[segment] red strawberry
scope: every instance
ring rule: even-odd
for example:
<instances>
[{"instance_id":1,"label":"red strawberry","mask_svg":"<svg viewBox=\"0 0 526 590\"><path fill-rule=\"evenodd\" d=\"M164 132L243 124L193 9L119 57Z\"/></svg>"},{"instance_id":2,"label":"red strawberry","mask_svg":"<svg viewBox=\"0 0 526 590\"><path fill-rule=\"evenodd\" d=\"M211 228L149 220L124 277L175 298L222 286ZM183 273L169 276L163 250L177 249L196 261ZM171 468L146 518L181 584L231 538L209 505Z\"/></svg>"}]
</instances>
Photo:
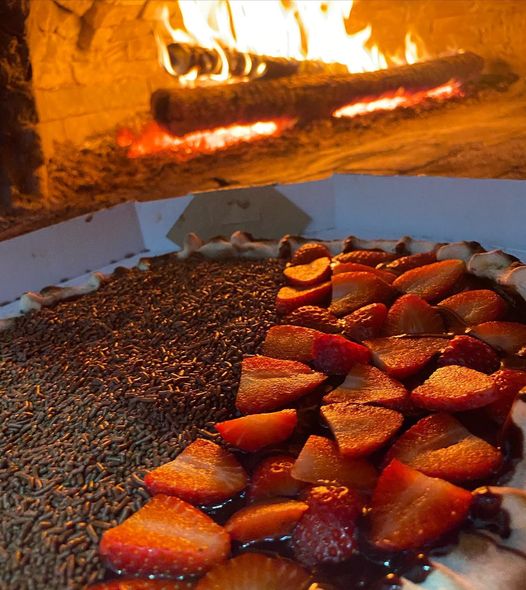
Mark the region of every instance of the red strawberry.
<instances>
[{"instance_id":1,"label":"red strawberry","mask_svg":"<svg viewBox=\"0 0 526 590\"><path fill-rule=\"evenodd\" d=\"M372 351L373 363L391 376L400 379L404 379L419 372L431 359L447 345L447 339L431 337L387 337L368 340L363 343Z\"/></svg>"},{"instance_id":2,"label":"red strawberry","mask_svg":"<svg viewBox=\"0 0 526 590\"><path fill-rule=\"evenodd\" d=\"M334 442L324 437L311 435L306 442L293 467L291 473L293 477L301 481L316 484L330 482L339 484L363 491L369 491L374 487L377 475L374 467L364 459L355 459L345 458L340 455Z\"/></svg>"},{"instance_id":3,"label":"red strawberry","mask_svg":"<svg viewBox=\"0 0 526 590\"><path fill-rule=\"evenodd\" d=\"M417 295L407 294L395 301L389 310L384 329L386 335L411 334L418 334L422 333L435 334L444 332L444 324L438 311Z\"/></svg>"},{"instance_id":4,"label":"red strawberry","mask_svg":"<svg viewBox=\"0 0 526 590\"><path fill-rule=\"evenodd\" d=\"M335 260L341 263L351 263L349 262L357 263L372 267L376 267L379 264L391 261L398 257L398 255L380 250L354 250L349 252L343 253L338 255Z\"/></svg>"},{"instance_id":5,"label":"red strawberry","mask_svg":"<svg viewBox=\"0 0 526 590\"><path fill-rule=\"evenodd\" d=\"M306 590L310 585L311 575L293 561L256 553L245 553L216 566L205 575L198 583L195 590L281 590L285 589Z\"/></svg>"},{"instance_id":6,"label":"red strawberry","mask_svg":"<svg viewBox=\"0 0 526 590\"><path fill-rule=\"evenodd\" d=\"M494 350L489 346L483 342L469 336L461 335L452 339L441 354L437 362L438 366L458 365L468 367L484 373L490 374L497 370L500 365L500 359Z\"/></svg>"},{"instance_id":7,"label":"red strawberry","mask_svg":"<svg viewBox=\"0 0 526 590\"><path fill-rule=\"evenodd\" d=\"M497 350L501 350L509 354L514 354L526 345L526 324L514 322L496 321L488 321L472 327L468 333L482 340Z\"/></svg>"},{"instance_id":8,"label":"red strawberry","mask_svg":"<svg viewBox=\"0 0 526 590\"><path fill-rule=\"evenodd\" d=\"M361 364L356 364L347 375L343 383L323 398L324 403L351 402L365 404L374 404L396 408L405 406L409 398L409 394L403 385L377 368L372 366Z\"/></svg>"},{"instance_id":9,"label":"red strawberry","mask_svg":"<svg viewBox=\"0 0 526 590\"><path fill-rule=\"evenodd\" d=\"M496 400L485 408L486 412L499 424L504 424L510 412L514 402L521 389L526 386L526 372L520 370L504 369L496 372L492 376L497 394Z\"/></svg>"},{"instance_id":10,"label":"red strawberry","mask_svg":"<svg viewBox=\"0 0 526 590\"><path fill-rule=\"evenodd\" d=\"M276 309L279 314L287 314L300 307L308 305L324 305L330 297L332 285L330 281L311 287L303 288L299 288L288 286L282 287L277 294L276 303Z\"/></svg>"},{"instance_id":11,"label":"red strawberry","mask_svg":"<svg viewBox=\"0 0 526 590\"><path fill-rule=\"evenodd\" d=\"M438 477L455 482L459 482L484 478L494 474L502 462L502 455L498 450L480 438L470 433L463 425L450 415L442 413L428 416L422 419L402 435L391 448L388 454L388 459L395 458L425 474L432 477Z\"/></svg>"},{"instance_id":12,"label":"red strawberry","mask_svg":"<svg viewBox=\"0 0 526 590\"><path fill-rule=\"evenodd\" d=\"M176 576L190 574L201 574L226 558L230 549L229 535L208 516L177 497L161 495L157 495L146 503L141 509L115 528L109 529L103 534L99 549L100 555L114 570L128 574L166 576Z\"/></svg>"},{"instance_id":13,"label":"red strawberry","mask_svg":"<svg viewBox=\"0 0 526 590\"><path fill-rule=\"evenodd\" d=\"M331 273L330 258L324 256L306 264L296 265L290 265L286 267L283 274L290 285L301 287L309 287L320 283L329 279Z\"/></svg>"},{"instance_id":14,"label":"red strawberry","mask_svg":"<svg viewBox=\"0 0 526 590\"><path fill-rule=\"evenodd\" d=\"M461 260L445 260L408 270L401 275L393 282L393 286L404 292L417 295L429 302L435 301L444 297L453 289L455 285L463 276L466 270L465 263Z\"/></svg>"},{"instance_id":15,"label":"red strawberry","mask_svg":"<svg viewBox=\"0 0 526 590\"><path fill-rule=\"evenodd\" d=\"M355 458L369 455L383 446L396 432L403 424L403 415L391 409L360 404L346 403L338 403L321 407L321 414L329 426L336 440L341 456Z\"/></svg>"},{"instance_id":16,"label":"red strawberry","mask_svg":"<svg viewBox=\"0 0 526 590\"><path fill-rule=\"evenodd\" d=\"M294 554L300 563L312 567L319 563L339 563L352 557L357 547L357 521L362 511L362 502L357 492L344 486L319 486L311 489L306 498L309 510L304 514L293 532L291 543Z\"/></svg>"},{"instance_id":17,"label":"red strawberry","mask_svg":"<svg viewBox=\"0 0 526 590\"><path fill-rule=\"evenodd\" d=\"M507 311L507 305L504 299L499 295L493 291L486 289L470 290L458 293L441 301L438 305L445 307L457 314L467 325L474 325L482 323L501 319Z\"/></svg>"},{"instance_id":18,"label":"red strawberry","mask_svg":"<svg viewBox=\"0 0 526 590\"><path fill-rule=\"evenodd\" d=\"M389 271L393 271L397 273L402 273L415 268L436 262L436 251L426 252L403 256L385 264L384 268Z\"/></svg>"},{"instance_id":19,"label":"red strawberry","mask_svg":"<svg viewBox=\"0 0 526 590\"><path fill-rule=\"evenodd\" d=\"M304 265L320 258L331 257L331 254L328 247L321 243L311 242L303 245L298 248L292 257L290 263L292 265Z\"/></svg>"},{"instance_id":20,"label":"red strawberry","mask_svg":"<svg viewBox=\"0 0 526 590\"><path fill-rule=\"evenodd\" d=\"M163 494L174 495L194 504L210 504L223 501L233 496L245 488L247 484L247 476L244 470L233 455L219 446L204 439L197 439L179 454L175 460L160 466L147 474L144 481L151 494Z\"/></svg>"},{"instance_id":21,"label":"red strawberry","mask_svg":"<svg viewBox=\"0 0 526 590\"><path fill-rule=\"evenodd\" d=\"M418 406L431 410L451 412L458 412L482 407L494 401L498 394L491 377L467 367L453 365L439 368L421 385L412 391L411 396L412 401Z\"/></svg>"},{"instance_id":22,"label":"red strawberry","mask_svg":"<svg viewBox=\"0 0 526 590\"><path fill-rule=\"evenodd\" d=\"M350 272L368 272L373 274L387 283L390 284L396 279L396 275L386 270L379 269L363 264L352 262L339 262L337 261L333 264L332 269L333 275Z\"/></svg>"},{"instance_id":23,"label":"red strawberry","mask_svg":"<svg viewBox=\"0 0 526 590\"><path fill-rule=\"evenodd\" d=\"M281 496L290 497L296 497L305 485L291 476L291 471L296 459L292 456L288 455L276 455L264 459L254 470L249 490L249 498L256 499Z\"/></svg>"},{"instance_id":24,"label":"red strawberry","mask_svg":"<svg viewBox=\"0 0 526 590\"><path fill-rule=\"evenodd\" d=\"M242 366L240 382L236 400L236 406L241 413L254 413L263 412L285 406L300 397L314 390L326 380L326 376L320 373L315 372L305 365L295 361L276 359L263 356L246 357L242 362Z\"/></svg>"},{"instance_id":25,"label":"red strawberry","mask_svg":"<svg viewBox=\"0 0 526 590\"><path fill-rule=\"evenodd\" d=\"M314 357L313 362L316 369L330 375L346 375L355 363L367 363L370 359L370 352L368 348L359 344L352 342L341 336L330 334L323 334L315 339L313 349L313 353Z\"/></svg>"},{"instance_id":26,"label":"red strawberry","mask_svg":"<svg viewBox=\"0 0 526 590\"><path fill-rule=\"evenodd\" d=\"M304 362L309 362L313 360L313 345L316 337L322 335L322 332L309 328L298 326L286 325L272 326L266 335L262 350L265 356Z\"/></svg>"},{"instance_id":27,"label":"red strawberry","mask_svg":"<svg viewBox=\"0 0 526 590\"><path fill-rule=\"evenodd\" d=\"M467 491L441 479L428 477L395 459L383 470L373 496L370 514L370 522L371 526L370 539L377 548L393 551L399 551L422 547L461 525L467 517L472 500L472 494Z\"/></svg>"},{"instance_id":28,"label":"red strawberry","mask_svg":"<svg viewBox=\"0 0 526 590\"><path fill-rule=\"evenodd\" d=\"M229 443L243 450L253 452L257 451L266 446L278 443L283 441L290 437L297 424L297 419L296 410L289 409L277 412L257 414L247 416L218 423L215 424L215 428L219 431L223 439Z\"/></svg>"},{"instance_id":29,"label":"red strawberry","mask_svg":"<svg viewBox=\"0 0 526 590\"><path fill-rule=\"evenodd\" d=\"M360 308L353 312L345 316L341 319L342 325L342 334L351 339L360 341L373 338L379 335L384 325L387 316L388 310L385 304L381 303L373 303Z\"/></svg>"},{"instance_id":30,"label":"red strawberry","mask_svg":"<svg viewBox=\"0 0 526 590\"><path fill-rule=\"evenodd\" d=\"M289 314L283 318L283 323L290 325L294 325L306 327L326 333L340 333L342 328L338 319L328 310L324 308L315 306L302 306Z\"/></svg>"},{"instance_id":31,"label":"red strawberry","mask_svg":"<svg viewBox=\"0 0 526 590\"><path fill-rule=\"evenodd\" d=\"M306 503L294 500L280 500L274 499L244 507L232 515L225 525L225 529L230 535L231 539L244 543L259 540L279 537L289 534L308 507Z\"/></svg>"},{"instance_id":32,"label":"red strawberry","mask_svg":"<svg viewBox=\"0 0 526 590\"><path fill-rule=\"evenodd\" d=\"M335 275L332 280L332 301L330 307L330 311L338 317L349 314L358 309L366 305L373 303L386 303L392 299L395 292L391 286L370 272L349 272Z\"/></svg>"},{"instance_id":33,"label":"red strawberry","mask_svg":"<svg viewBox=\"0 0 526 590\"><path fill-rule=\"evenodd\" d=\"M194 587L194 583L189 581L181 581L162 579L155 580L151 579L128 578L124 579L119 578L89 586L86 590L192 590Z\"/></svg>"}]
</instances>

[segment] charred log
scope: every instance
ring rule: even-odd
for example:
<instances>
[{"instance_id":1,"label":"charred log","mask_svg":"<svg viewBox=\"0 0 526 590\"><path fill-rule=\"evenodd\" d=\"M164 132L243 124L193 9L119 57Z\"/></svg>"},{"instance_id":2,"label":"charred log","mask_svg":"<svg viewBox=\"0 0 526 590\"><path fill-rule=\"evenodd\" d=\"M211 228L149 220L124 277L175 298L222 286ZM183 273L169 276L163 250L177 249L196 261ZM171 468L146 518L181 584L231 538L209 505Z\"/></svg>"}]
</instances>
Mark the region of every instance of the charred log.
<instances>
[{"instance_id":1,"label":"charred log","mask_svg":"<svg viewBox=\"0 0 526 590\"><path fill-rule=\"evenodd\" d=\"M258 55L250 53L244 53L222 46L221 51L182 43L171 43L167 48L172 68L177 75L187 75L190 71L195 70L198 78L200 77L220 74L224 59L228 62L230 75L238 77L242 76L251 79L271 79L298 74L348 74L347 66L337 63L327 63L312 60L300 61L292 59Z\"/></svg>"},{"instance_id":2,"label":"charred log","mask_svg":"<svg viewBox=\"0 0 526 590\"><path fill-rule=\"evenodd\" d=\"M362 100L373 99L402 88L413 92L426 90L445 84L453 79L463 83L478 77L484 65L483 59L475 54L467 52L456 55L390 69L361 74L304 76L300 75L274 80L268 80L194 88L157 90L152 96L151 105L154 119L174 135L183 135L192 131L209 129L234 124L245 124L285 117L309 120L331 116L334 111L348 104Z\"/></svg>"}]
</instances>

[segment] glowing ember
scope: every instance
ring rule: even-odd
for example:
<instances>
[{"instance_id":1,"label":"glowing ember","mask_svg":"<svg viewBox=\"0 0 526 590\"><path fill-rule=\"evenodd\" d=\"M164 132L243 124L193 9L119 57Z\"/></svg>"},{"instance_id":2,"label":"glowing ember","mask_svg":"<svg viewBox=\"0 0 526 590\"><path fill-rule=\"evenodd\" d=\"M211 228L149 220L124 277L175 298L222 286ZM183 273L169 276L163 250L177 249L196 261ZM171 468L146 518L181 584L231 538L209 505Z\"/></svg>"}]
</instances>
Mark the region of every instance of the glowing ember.
<instances>
[{"instance_id":1,"label":"glowing ember","mask_svg":"<svg viewBox=\"0 0 526 590\"><path fill-rule=\"evenodd\" d=\"M127 155L131 158L166 153L172 154L178 161L184 161L202 154L208 154L244 142L249 142L278 135L295 124L295 119L278 119L269 121L262 121L251 124L235 125L190 133L180 137L172 135L162 128L156 122L149 122L138 135L129 129L125 128L118 131L116 140L119 146L128 148Z\"/></svg>"},{"instance_id":2,"label":"glowing ember","mask_svg":"<svg viewBox=\"0 0 526 590\"><path fill-rule=\"evenodd\" d=\"M333 116L337 118L345 117L350 118L378 111L387 111L394 110L401 107L409 107L414 106L430 98L439 101L463 95L460 83L454 80L452 80L445 84L428 90L413 92L409 92L402 88L395 93L388 94L343 106L334 112Z\"/></svg>"}]
</instances>

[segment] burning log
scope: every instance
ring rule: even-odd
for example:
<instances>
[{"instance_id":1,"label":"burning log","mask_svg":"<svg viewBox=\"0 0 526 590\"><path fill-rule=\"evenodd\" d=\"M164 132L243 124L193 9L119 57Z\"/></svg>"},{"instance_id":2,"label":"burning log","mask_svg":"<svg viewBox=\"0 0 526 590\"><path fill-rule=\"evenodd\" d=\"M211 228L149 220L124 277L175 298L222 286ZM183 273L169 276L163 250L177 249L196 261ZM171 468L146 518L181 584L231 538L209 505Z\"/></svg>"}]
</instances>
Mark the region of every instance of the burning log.
<instances>
[{"instance_id":1,"label":"burning log","mask_svg":"<svg viewBox=\"0 0 526 590\"><path fill-rule=\"evenodd\" d=\"M329 117L338 109L351 103L374 99L402 88L409 92L419 92L435 88L454 80L461 83L477 78L484 65L483 59L475 54L468 52L451 56L390 69L361 74L304 76L299 75L275 80L267 80L187 89L159 89L152 95L151 106L154 119L171 133L180 136L193 131L210 129L236 124L246 124L279 118L310 119Z\"/></svg>"},{"instance_id":2,"label":"burning log","mask_svg":"<svg viewBox=\"0 0 526 590\"><path fill-rule=\"evenodd\" d=\"M170 61L174 73L180 76L186 75L195 68L198 77L220 74L223 63L226 59L229 67L229 75L234 76L245 76L249 78L271 79L298 74L312 75L317 74L348 74L348 70L345 65L337 63L327 63L312 60L300 61L293 59L258 55L251 53L243 53L233 49L222 47L221 51L182 43L171 43L167 48Z\"/></svg>"}]
</instances>

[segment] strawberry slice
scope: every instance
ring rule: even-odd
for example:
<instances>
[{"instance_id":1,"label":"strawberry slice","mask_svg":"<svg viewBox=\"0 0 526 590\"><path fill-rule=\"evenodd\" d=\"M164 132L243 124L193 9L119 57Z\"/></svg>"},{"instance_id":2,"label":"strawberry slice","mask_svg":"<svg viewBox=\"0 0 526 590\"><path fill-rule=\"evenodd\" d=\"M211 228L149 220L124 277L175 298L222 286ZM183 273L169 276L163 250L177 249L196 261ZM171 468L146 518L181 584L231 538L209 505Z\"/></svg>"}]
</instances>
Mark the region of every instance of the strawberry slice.
<instances>
[{"instance_id":1,"label":"strawberry slice","mask_svg":"<svg viewBox=\"0 0 526 590\"><path fill-rule=\"evenodd\" d=\"M283 319L284 323L290 325L294 325L306 327L326 333L340 333L342 328L338 319L328 310L324 308L316 306L302 306L289 314Z\"/></svg>"},{"instance_id":2,"label":"strawberry slice","mask_svg":"<svg viewBox=\"0 0 526 590\"><path fill-rule=\"evenodd\" d=\"M492 373L498 369L500 365L500 359L494 350L487 344L470 336L460 335L451 340L440 356L437 362L438 366L458 365L465 366L484 373L488 374Z\"/></svg>"},{"instance_id":3,"label":"strawberry slice","mask_svg":"<svg viewBox=\"0 0 526 590\"><path fill-rule=\"evenodd\" d=\"M282 287L278 292L276 300L276 309L279 314L287 314L300 307L308 305L322 305L326 304L330 297L332 286L330 281L328 281L312 287L302 288L288 286Z\"/></svg>"},{"instance_id":4,"label":"strawberry slice","mask_svg":"<svg viewBox=\"0 0 526 590\"><path fill-rule=\"evenodd\" d=\"M393 282L393 286L404 292L417 295L429 302L433 302L444 297L454 288L456 284L463 276L466 270L465 263L461 260L455 260L451 259L433 263L406 271Z\"/></svg>"},{"instance_id":5,"label":"strawberry slice","mask_svg":"<svg viewBox=\"0 0 526 590\"><path fill-rule=\"evenodd\" d=\"M387 317L388 311L387 306L382 303L373 303L360 308L353 312L345 316L341 319L342 325L342 334L346 337L355 340L361 341L378 336L381 332Z\"/></svg>"},{"instance_id":6,"label":"strawberry slice","mask_svg":"<svg viewBox=\"0 0 526 590\"><path fill-rule=\"evenodd\" d=\"M311 435L306 442L297 459L291 471L292 476L301 481L316 484L331 482L347 486L362 491L369 491L374 487L377 476L375 468L364 459L355 459L345 458L340 455L334 442L324 437Z\"/></svg>"},{"instance_id":7,"label":"strawberry slice","mask_svg":"<svg viewBox=\"0 0 526 590\"><path fill-rule=\"evenodd\" d=\"M431 410L436 410L450 412L458 412L482 407L496 400L498 395L492 378L485 374L463 366L452 365L439 368L421 385L412 391L411 398L416 405Z\"/></svg>"},{"instance_id":8,"label":"strawberry slice","mask_svg":"<svg viewBox=\"0 0 526 590\"><path fill-rule=\"evenodd\" d=\"M390 284L397 278L397 275L386 270L379 269L363 264L352 262L341 262L335 261L332 266L332 271L333 275L350 272L368 272L373 274L387 283Z\"/></svg>"},{"instance_id":9,"label":"strawberry slice","mask_svg":"<svg viewBox=\"0 0 526 590\"><path fill-rule=\"evenodd\" d=\"M305 365L295 361L276 359L263 356L248 357L242 361L241 376L236 401L236 406L240 412L249 414L263 412L284 406L317 388L326 380L326 376L320 373L315 372Z\"/></svg>"},{"instance_id":10,"label":"strawberry slice","mask_svg":"<svg viewBox=\"0 0 526 590\"><path fill-rule=\"evenodd\" d=\"M420 334L422 333L435 334L444 332L444 324L440 315L432 306L419 296L411 294L406 294L395 301L389 310L384 330L386 335L413 334Z\"/></svg>"},{"instance_id":11,"label":"strawberry slice","mask_svg":"<svg viewBox=\"0 0 526 590\"><path fill-rule=\"evenodd\" d=\"M147 488L151 494L163 494L174 495L194 504L208 504L221 502L233 496L245 488L247 484L247 476L244 470L233 455L221 447L204 439L196 439L179 454L175 460L160 466L147 474L144 480Z\"/></svg>"},{"instance_id":12,"label":"strawberry slice","mask_svg":"<svg viewBox=\"0 0 526 590\"><path fill-rule=\"evenodd\" d=\"M262 347L263 355L270 357L307 362L312 361L314 357L313 352L314 339L324 333L314 329L290 325L278 325L270 328L267 333Z\"/></svg>"},{"instance_id":13,"label":"strawberry slice","mask_svg":"<svg viewBox=\"0 0 526 590\"><path fill-rule=\"evenodd\" d=\"M436 254L435 250L430 252L426 252L403 256L385 264L384 269L400 274L409 270L436 262Z\"/></svg>"},{"instance_id":14,"label":"strawberry slice","mask_svg":"<svg viewBox=\"0 0 526 590\"><path fill-rule=\"evenodd\" d=\"M348 272L335 275L332 279L332 301L330 307L330 311L335 315L339 317L349 314L358 309L366 305L373 303L387 303L394 297L395 291L390 285L370 272Z\"/></svg>"},{"instance_id":15,"label":"strawberry slice","mask_svg":"<svg viewBox=\"0 0 526 590\"><path fill-rule=\"evenodd\" d=\"M264 459L255 469L252 475L251 483L249 489L249 495L250 499L258 499L281 496L288 497L296 497L305 485L291 476L291 471L296 459L290 455L276 455Z\"/></svg>"},{"instance_id":16,"label":"strawberry slice","mask_svg":"<svg viewBox=\"0 0 526 590\"><path fill-rule=\"evenodd\" d=\"M308 508L293 532L291 543L294 554L297 560L304 565L312 567L319 563L339 563L352 557L357 547L357 521L361 514L363 505L358 493L344 486L319 486L311 489L306 498Z\"/></svg>"},{"instance_id":17,"label":"strawberry slice","mask_svg":"<svg viewBox=\"0 0 526 590\"><path fill-rule=\"evenodd\" d=\"M257 451L269 445L281 442L289 438L297 425L297 417L296 410L288 409L277 412L257 414L247 416L218 423L215 424L215 428L219 431L223 439L229 443L243 450L253 452Z\"/></svg>"},{"instance_id":18,"label":"strawberry slice","mask_svg":"<svg viewBox=\"0 0 526 590\"><path fill-rule=\"evenodd\" d=\"M461 525L467 517L472 500L472 494L467 491L441 479L428 477L395 459L383 470L373 495L370 514L370 539L375 546L381 549L397 551L422 547Z\"/></svg>"},{"instance_id":19,"label":"strawberry slice","mask_svg":"<svg viewBox=\"0 0 526 590\"><path fill-rule=\"evenodd\" d=\"M315 285L328 280L331 275L330 257L322 257L306 264L296 265L290 265L286 267L283 273L287 282L291 285L299 287L307 287Z\"/></svg>"},{"instance_id":20,"label":"strawberry slice","mask_svg":"<svg viewBox=\"0 0 526 590\"><path fill-rule=\"evenodd\" d=\"M495 473L502 463L502 455L499 450L480 438L472 434L457 420L448 414L441 413L428 416L422 419L409 429L394 443L388 454L388 459L395 458L425 474L431 477L437 477L455 482L460 482L485 478Z\"/></svg>"},{"instance_id":21,"label":"strawberry slice","mask_svg":"<svg viewBox=\"0 0 526 590\"><path fill-rule=\"evenodd\" d=\"M494 373L492 376L497 394L496 400L484 409L498 424L504 424L509 415L514 402L521 389L526 386L526 371L507 369L503 369Z\"/></svg>"},{"instance_id":22,"label":"strawberry slice","mask_svg":"<svg viewBox=\"0 0 526 590\"><path fill-rule=\"evenodd\" d=\"M397 258L397 254L386 252L382 250L354 250L352 251L340 254L335 259L336 261L342 263L348 263L353 262L371 267L375 267L379 264L389 262Z\"/></svg>"},{"instance_id":23,"label":"strawberry slice","mask_svg":"<svg viewBox=\"0 0 526 590\"><path fill-rule=\"evenodd\" d=\"M522 347L526 345L526 324L514 322L498 321L488 321L475 326L469 329L468 333L485 342L497 350L501 350L508 354L513 354L519 351Z\"/></svg>"},{"instance_id":24,"label":"strawberry slice","mask_svg":"<svg viewBox=\"0 0 526 590\"><path fill-rule=\"evenodd\" d=\"M316 369L330 375L346 375L355 363L368 363L371 355L369 349L362 345L352 342L341 336L330 334L323 334L315 339L313 349L313 364Z\"/></svg>"},{"instance_id":25,"label":"strawberry slice","mask_svg":"<svg viewBox=\"0 0 526 590\"><path fill-rule=\"evenodd\" d=\"M330 258L331 254L327 246L321 243L309 242L299 247L291 258L290 263L292 265L304 265L314 261L320 258Z\"/></svg>"},{"instance_id":26,"label":"strawberry slice","mask_svg":"<svg viewBox=\"0 0 526 590\"><path fill-rule=\"evenodd\" d=\"M469 290L458 293L441 301L438 305L446 308L455 313L468 325L474 325L482 323L501 319L505 314L507 310L507 305L504 299L499 295L493 291L486 289L481 289L477 290Z\"/></svg>"},{"instance_id":27,"label":"strawberry slice","mask_svg":"<svg viewBox=\"0 0 526 590\"><path fill-rule=\"evenodd\" d=\"M306 503L294 500L280 500L274 499L244 507L232 515L225 525L225 529L230 535L231 539L244 543L254 541L279 537L289 534L308 507Z\"/></svg>"},{"instance_id":28,"label":"strawberry slice","mask_svg":"<svg viewBox=\"0 0 526 590\"><path fill-rule=\"evenodd\" d=\"M438 353L447 346L448 340L443 338L427 337L394 337L374 338L363 343L371 350L374 364L391 376L397 379L404 379L419 372Z\"/></svg>"},{"instance_id":29,"label":"strawberry slice","mask_svg":"<svg viewBox=\"0 0 526 590\"><path fill-rule=\"evenodd\" d=\"M395 408L405 407L409 398L409 394L403 385L377 368L369 365L356 364L347 375L343 383L323 398L324 402L328 404L342 402L351 402L361 404L373 404Z\"/></svg>"},{"instance_id":30,"label":"strawberry slice","mask_svg":"<svg viewBox=\"0 0 526 590\"><path fill-rule=\"evenodd\" d=\"M336 440L341 456L355 458L369 455L383 446L396 432L402 426L403 420L402 414L390 409L380 407L349 403L338 403L321 407L321 414L329 426Z\"/></svg>"},{"instance_id":31,"label":"strawberry slice","mask_svg":"<svg viewBox=\"0 0 526 590\"><path fill-rule=\"evenodd\" d=\"M309 588L311 575L293 561L256 553L244 553L219 565L210 570L198 583L195 590L281 590L285 589L304 590Z\"/></svg>"},{"instance_id":32,"label":"strawberry slice","mask_svg":"<svg viewBox=\"0 0 526 590\"><path fill-rule=\"evenodd\" d=\"M151 499L138 511L118 526L108 530L103 534L99 548L99 553L112 569L121 573L142 575L173 576L203 573L227 557L230 549L229 537L225 530L202 512L179 498L160 494Z\"/></svg>"},{"instance_id":33,"label":"strawberry slice","mask_svg":"<svg viewBox=\"0 0 526 590\"><path fill-rule=\"evenodd\" d=\"M125 578L127 579L115 579L88 586L86 590L192 590L194 587L194 583L187 581L181 581L162 579L152 580L154 579Z\"/></svg>"}]
</instances>

